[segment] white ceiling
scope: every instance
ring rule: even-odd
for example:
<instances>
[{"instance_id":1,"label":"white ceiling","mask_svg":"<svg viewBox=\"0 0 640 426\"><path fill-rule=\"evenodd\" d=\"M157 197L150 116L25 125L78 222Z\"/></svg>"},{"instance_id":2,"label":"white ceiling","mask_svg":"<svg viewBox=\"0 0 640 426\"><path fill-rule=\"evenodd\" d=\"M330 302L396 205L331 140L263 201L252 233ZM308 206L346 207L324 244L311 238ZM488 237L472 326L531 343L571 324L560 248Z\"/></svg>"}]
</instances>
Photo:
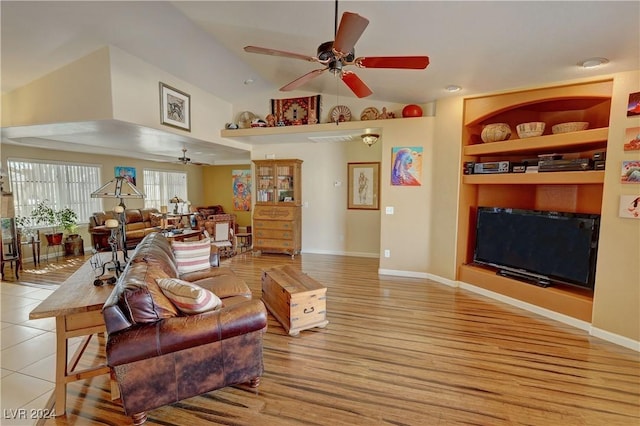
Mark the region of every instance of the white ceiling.
<instances>
[{"instance_id":1,"label":"white ceiling","mask_svg":"<svg viewBox=\"0 0 640 426\"><path fill-rule=\"evenodd\" d=\"M230 102L270 90L276 94L279 87L320 66L314 63L292 59L244 53L244 45L255 45L314 56L320 43L334 38L334 0L317 1L243 1L111 2L1 1L0 7L2 23L1 90L7 92L22 86L105 45L113 45ZM454 83L464 88L454 96L491 92L631 70L640 68L640 1L493 2L481 1L340 1L339 12L350 11L366 17L371 22L355 46L356 56L428 55L431 62L426 70L350 69L357 73L374 92L371 99L397 103L427 103L449 95L443 88ZM206 163L221 163L249 157L238 150L165 132L113 122L109 123L70 123L76 130L76 137L62 138L66 126L37 126L19 129L3 129L3 142L95 152L105 137L116 154L126 148L128 156L169 162L180 155L183 145L189 149L188 156ZM336 83L328 72L301 88L315 93L351 96L341 82ZM575 64L589 57L606 57L611 61L601 69L585 70ZM243 83L249 78L255 81L250 86Z\"/></svg>"}]
</instances>

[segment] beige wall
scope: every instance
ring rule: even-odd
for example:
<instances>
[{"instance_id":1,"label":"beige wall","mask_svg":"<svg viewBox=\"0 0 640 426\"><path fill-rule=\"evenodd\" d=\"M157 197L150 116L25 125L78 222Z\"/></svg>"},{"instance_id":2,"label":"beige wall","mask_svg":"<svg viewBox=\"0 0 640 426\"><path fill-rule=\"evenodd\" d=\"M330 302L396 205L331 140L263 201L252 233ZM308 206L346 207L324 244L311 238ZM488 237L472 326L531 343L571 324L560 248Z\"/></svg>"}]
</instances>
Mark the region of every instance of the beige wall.
<instances>
[{"instance_id":1,"label":"beige wall","mask_svg":"<svg viewBox=\"0 0 640 426\"><path fill-rule=\"evenodd\" d=\"M434 189L434 139L435 117L423 117L388 121L383 128L382 153L380 262L379 269L385 273L401 273L426 274L432 248L430 222L434 210L431 199ZM392 151L393 147L422 147L422 184L418 186L391 186ZM392 215L386 213L386 207L392 207L394 211ZM390 258L384 258L384 250L390 250Z\"/></svg>"},{"instance_id":2,"label":"beige wall","mask_svg":"<svg viewBox=\"0 0 640 426\"><path fill-rule=\"evenodd\" d=\"M242 165L218 166L202 166L203 199L202 203L194 206L222 205L226 213L236 214L237 218L237 222L239 226L246 226L251 225L251 211L237 211L233 210L232 170L246 170L252 167L248 164L240 164Z\"/></svg>"},{"instance_id":3,"label":"beige wall","mask_svg":"<svg viewBox=\"0 0 640 426\"><path fill-rule=\"evenodd\" d=\"M369 148L360 141L314 143L307 140L305 135L301 135L299 143L260 145L255 146L252 155L252 159L265 159L267 155L273 155L277 158L297 158L303 160L302 169L302 251L307 252L370 256L377 256L379 251L380 211L347 210L347 162L380 161L382 145L381 141Z\"/></svg>"},{"instance_id":4,"label":"beige wall","mask_svg":"<svg viewBox=\"0 0 640 426\"><path fill-rule=\"evenodd\" d=\"M435 189L432 196L432 202L433 208L430 225L431 233L430 243L431 247L428 268L429 273L447 280L456 280L456 257L458 198L458 190L461 177L461 152L463 97L453 97L439 100L437 105L435 125L434 162L432 175Z\"/></svg>"},{"instance_id":5,"label":"beige wall","mask_svg":"<svg viewBox=\"0 0 640 426\"><path fill-rule=\"evenodd\" d=\"M626 110L629 94L640 91L640 71L614 75L614 84L608 141L599 248L592 325L600 332L612 333L640 342L640 219L619 218L618 214L620 195L631 195L640 196L640 185L620 184L621 161L626 160L640 160L640 152L624 152L625 130L630 127L640 127L640 116L626 117Z\"/></svg>"},{"instance_id":6,"label":"beige wall","mask_svg":"<svg viewBox=\"0 0 640 426\"><path fill-rule=\"evenodd\" d=\"M108 48L102 48L27 85L2 96L2 127L95 120L110 118L112 114L111 89L111 82L109 66L109 52Z\"/></svg>"}]
</instances>

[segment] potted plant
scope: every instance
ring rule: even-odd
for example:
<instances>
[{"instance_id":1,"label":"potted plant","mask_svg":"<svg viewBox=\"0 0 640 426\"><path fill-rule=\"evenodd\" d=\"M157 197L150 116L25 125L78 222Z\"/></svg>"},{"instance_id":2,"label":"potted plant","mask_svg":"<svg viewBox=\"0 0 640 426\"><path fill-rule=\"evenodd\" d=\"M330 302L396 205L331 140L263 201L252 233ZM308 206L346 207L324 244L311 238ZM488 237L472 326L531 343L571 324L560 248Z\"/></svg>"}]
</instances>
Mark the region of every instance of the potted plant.
<instances>
[{"instance_id":1,"label":"potted plant","mask_svg":"<svg viewBox=\"0 0 640 426\"><path fill-rule=\"evenodd\" d=\"M42 225L52 227L52 233L45 233L48 245L60 245L62 242L62 233L58 231L59 222L55 211L49 203L49 200L45 199L45 200L40 201L32 211L31 216L36 225Z\"/></svg>"},{"instance_id":2,"label":"potted plant","mask_svg":"<svg viewBox=\"0 0 640 426\"><path fill-rule=\"evenodd\" d=\"M68 207L62 209L55 212L56 218L59 224L68 234L64 242L65 255L84 255L83 241L80 235L75 232L78 227L78 217L75 211Z\"/></svg>"},{"instance_id":3,"label":"potted plant","mask_svg":"<svg viewBox=\"0 0 640 426\"><path fill-rule=\"evenodd\" d=\"M64 229L70 236L77 235L75 232L78 226L78 217L75 211L68 207L67 207L53 213L55 214L56 223Z\"/></svg>"},{"instance_id":4,"label":"potted plant","mask_svg":"<svg viewBox=\"0 0 640 426\"><path fill-rule=\"evenodd\" d=\"M31 241L37 235L35 230L36 224L34 218L31 216L16 216L16 223L18 227L21 231L21 235L25 237L27 241Z\"/></svg>"}]
</instances>

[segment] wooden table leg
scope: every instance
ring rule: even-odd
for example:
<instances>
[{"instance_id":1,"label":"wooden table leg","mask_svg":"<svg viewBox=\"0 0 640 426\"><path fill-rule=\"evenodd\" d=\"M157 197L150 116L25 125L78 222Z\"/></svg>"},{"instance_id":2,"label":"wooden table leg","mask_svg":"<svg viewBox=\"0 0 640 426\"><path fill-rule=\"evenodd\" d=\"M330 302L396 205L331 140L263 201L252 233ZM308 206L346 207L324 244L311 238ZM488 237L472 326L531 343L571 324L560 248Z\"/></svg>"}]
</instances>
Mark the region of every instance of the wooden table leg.
<instances>
[{"instance_id":1,"label":"wooden table leg","mask_svg":"<svg viewBox=\"0 0 640 426\"><path fill-rule=\"evenodd\" d=\"M56 317L56 373L55 396L55 413L56 417L66 415L66 389L67 391L66 381L68 349L65 326L66 320L65 316L61 315Z\"/></svg>"}]
</instances>

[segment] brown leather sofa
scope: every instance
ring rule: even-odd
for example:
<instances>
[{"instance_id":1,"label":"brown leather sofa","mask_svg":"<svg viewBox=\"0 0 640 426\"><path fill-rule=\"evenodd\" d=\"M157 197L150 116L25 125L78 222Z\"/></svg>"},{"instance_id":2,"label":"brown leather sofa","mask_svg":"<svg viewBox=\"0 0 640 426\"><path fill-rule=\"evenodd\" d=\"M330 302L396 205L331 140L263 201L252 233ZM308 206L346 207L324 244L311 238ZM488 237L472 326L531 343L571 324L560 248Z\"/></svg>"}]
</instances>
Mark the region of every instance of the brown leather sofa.
<instances>
[{"instance_id":1,"label":"brown leather sofa","mask_svg":"<svg viewBox=\"0 0 640 426\"><path fill-rule=\"evenodd\" d=\"M134 425L146 422L146 411L230 385L245 383L257 387L263 371L263 336L267 327L266 308L260 299L254 299L246 283L227 268L214 267L179 275L170 243L160 232L146 236L132 254L112 293L102 308L108 335L106 347L107 362L118 385L125 414L133 417ZM212 311L190 315L181 314L161 290L155 280L160 277L175 277L192 282L213 292L222 300L222 307ZM212 259L216 265L215 245L212 249Z\"/></svg>"},{"instance_id":2,"label":"brown leather sofa","mask_svg":"<svg viewBox=\"0 0 640 426\"><path fill-rule=\"evenodd\" d=\"M162 215L156 208L144 208L142 209L126 209L124 213L126 218L125 229L127 244L127 248L133 248L148 234L158 231L161 224ZM92 239L92 247L100 251L111 250L108 241L110 230L104 226L106 219L118 219L117 214L112 211L94 212L89 219L89 227L88 229Z\"/></svg>"}]
</instances>

